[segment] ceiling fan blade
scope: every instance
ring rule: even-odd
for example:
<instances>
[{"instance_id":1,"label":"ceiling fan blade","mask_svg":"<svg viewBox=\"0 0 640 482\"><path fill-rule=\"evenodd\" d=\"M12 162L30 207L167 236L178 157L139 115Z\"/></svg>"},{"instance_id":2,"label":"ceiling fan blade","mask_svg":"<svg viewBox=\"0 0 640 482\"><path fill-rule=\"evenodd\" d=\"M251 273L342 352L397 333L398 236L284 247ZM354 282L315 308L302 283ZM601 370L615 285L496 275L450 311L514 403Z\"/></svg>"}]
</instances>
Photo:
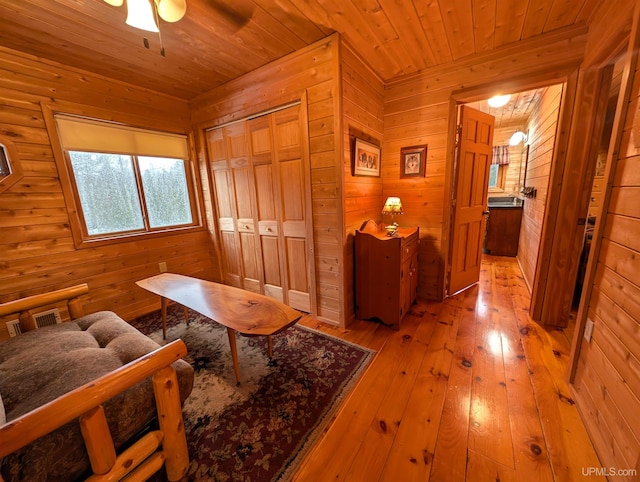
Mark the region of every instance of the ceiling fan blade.
<instances>
[{"instance_id":1,"label":"ceiling fan blade","mask_svg":"<svg viewBox=\"0 0 640 482\"><path fill-rule=\"evenodd\" d=\"M227 21L235 26L236 28L240 28L248 23L252 17L254 8L254 2L226 0L208 0L208 4Z\"/></svg>"}]
</instances>

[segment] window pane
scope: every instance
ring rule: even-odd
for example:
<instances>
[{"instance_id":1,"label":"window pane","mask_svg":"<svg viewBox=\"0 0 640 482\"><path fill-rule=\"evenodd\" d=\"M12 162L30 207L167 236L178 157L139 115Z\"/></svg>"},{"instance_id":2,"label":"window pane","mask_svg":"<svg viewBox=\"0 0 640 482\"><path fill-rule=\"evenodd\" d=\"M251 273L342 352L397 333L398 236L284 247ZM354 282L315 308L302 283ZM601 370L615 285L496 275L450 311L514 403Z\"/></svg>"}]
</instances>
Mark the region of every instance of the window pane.
<instances>
[{"instance_id":1,"label":"window pane","mask_svg":"<svg viewBox=\"0 0 640 482\"><path fill-rule=\"evenodd\" d=\"M149 224L151 228L191 224L192 219L184 161L180 159L175 159L139 156L138 159L149 219Z\"/></svg>"},{"instance_id":2,"label":"window pane","mask_svg":"<svg viewBox=\"0 0 640 482\"><path fill-rule=\"evenodd\" d=\"M139 199L132 158L126 155L94 153L71 151L69 152L87 229L89 235L112 233L145 229Z\"/></svg>"},{"instance_id":3,"label":"window pane","mask_svg":"<svg viewBox=\"0 0 640 482\"><path fill-rule=\"evenodd\" d=\"M497 164L491 164L490 169L488 187L497 187L498 177L499 165Z\"/></svg>"},{"instance_id":4,"label":"window pane","mask_svg":"<svg viewBox=\"0 0 640 482\"><path fill-rule=\"evenodd\" d=\"M0 144L0 179L3 179L11 174L11 170L9 161L9 157L4 146L5 145Z\"/></svg>"}]
</instances>

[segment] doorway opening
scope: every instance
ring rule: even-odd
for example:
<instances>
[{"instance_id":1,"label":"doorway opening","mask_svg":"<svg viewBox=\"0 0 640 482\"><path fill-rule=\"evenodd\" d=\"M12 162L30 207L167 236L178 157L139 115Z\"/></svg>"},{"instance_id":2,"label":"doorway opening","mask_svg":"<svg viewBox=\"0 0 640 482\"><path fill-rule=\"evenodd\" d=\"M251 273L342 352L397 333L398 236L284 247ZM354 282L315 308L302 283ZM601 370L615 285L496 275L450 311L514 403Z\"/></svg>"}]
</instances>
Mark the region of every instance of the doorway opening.
<instances>
[{"instance_id":1,"label":"doorway opening","mask_svg":"<svg viewBox=\"0 0 640 482\"><path fill-rule=\"evenodd\" d=\"M487 196L484 200L486 217L482 246L484 254L516 257L530 294L534 283L546 204L546 197L554 154L555 139L562 99L566 83L560 83L512 93L504 106L491 107L488 97L460 104L494 117L493 149L488 178ZM524 134L518 140L513 137L516 132ZM485 182L478 178L472 182ZM454 178L459 174L454 171Z\"/></svg>"},{"instance_id":2,"label":"doorway opening","mask_svg":"<svg viewBox=\"0 0 640 482\"><path fill-rule=\"evenodd\" d=\"M583 242L573 295L571 307L571 319L576 318L583 291L583 285L586 273L586 268L591 246L592 239L597 219L601 216L602 200L605 187L605 172L608 152L611 140L614 120L623 75L624 59L620 57L609 69L611 78L604 123L591 184L588 208L585 216Z\"/></svg>"}]
</instances>

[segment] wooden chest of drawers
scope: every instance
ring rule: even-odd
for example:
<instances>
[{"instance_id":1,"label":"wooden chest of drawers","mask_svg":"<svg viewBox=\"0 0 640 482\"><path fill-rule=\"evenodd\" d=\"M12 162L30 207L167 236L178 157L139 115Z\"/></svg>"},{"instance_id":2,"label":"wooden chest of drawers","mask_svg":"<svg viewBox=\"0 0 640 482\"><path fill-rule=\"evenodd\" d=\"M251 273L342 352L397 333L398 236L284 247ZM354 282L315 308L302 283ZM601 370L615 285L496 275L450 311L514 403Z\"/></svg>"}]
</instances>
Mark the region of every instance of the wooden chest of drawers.
<instances>
[{"instance_id":1,"label":"wooden chest of drawers","mask_svg":"<svg viewBox=\"0 0 640 482\"><path fill-rule=\"evenodd\" d=\"M372 221L368 221L362 230L356 230L355 241L355 287L356 319L377 319L393 329L399 329L400 322L409 310L416 298L418 274L419 227L398 228L398 236L390 237Z\"/></svg>"}]
</instances>

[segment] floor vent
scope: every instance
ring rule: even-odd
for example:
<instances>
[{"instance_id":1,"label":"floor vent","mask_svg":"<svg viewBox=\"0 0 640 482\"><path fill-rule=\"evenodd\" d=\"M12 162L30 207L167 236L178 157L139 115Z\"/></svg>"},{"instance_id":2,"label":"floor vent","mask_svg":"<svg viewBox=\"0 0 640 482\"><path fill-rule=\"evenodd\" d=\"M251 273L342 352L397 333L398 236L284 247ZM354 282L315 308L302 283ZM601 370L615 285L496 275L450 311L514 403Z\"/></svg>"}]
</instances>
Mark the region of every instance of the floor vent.
<instances>
[{"instance_id":1,"label":"floor vent","mask_svg":"<svg viewBox=\"0 0 640 482\"><path fill-rule=\"evenodd\" d=\"M33 315L38 328L42 328L42 327L56 324L61 322L60 311L56 308L35 314ZM17 319L6 322L6 324L10 337L14 337L19 335L22 333L18 319Z\"/></svg>"}]
</instances>

